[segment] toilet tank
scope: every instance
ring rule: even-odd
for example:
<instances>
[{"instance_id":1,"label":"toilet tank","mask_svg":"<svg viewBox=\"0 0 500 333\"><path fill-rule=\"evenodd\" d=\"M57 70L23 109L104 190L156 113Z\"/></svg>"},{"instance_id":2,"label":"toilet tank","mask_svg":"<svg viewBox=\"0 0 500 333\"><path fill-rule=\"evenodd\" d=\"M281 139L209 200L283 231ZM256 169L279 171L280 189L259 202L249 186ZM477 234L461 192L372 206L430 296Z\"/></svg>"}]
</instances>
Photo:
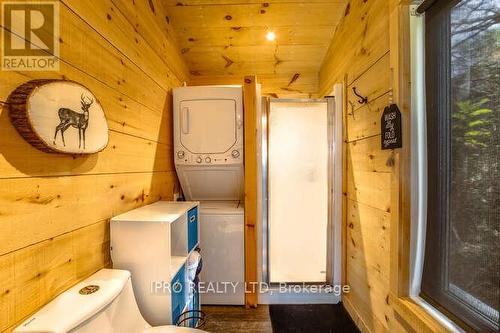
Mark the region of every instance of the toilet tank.
<instances>
[{"instance_id":1,"label":"toilet tank","mask_svg":"<svg viewBox=\"0 0 500 333\"><path fill-rule=\"evenodd\" d=\"M13 332L41 332L62 333L67 331L82 333L141 332L145 329L150 327L142 317L136 304L130 277L130 272L124 270L102 269L90 277L64 292L34 314L17 327Z\"/></svg>"}]
</instances>

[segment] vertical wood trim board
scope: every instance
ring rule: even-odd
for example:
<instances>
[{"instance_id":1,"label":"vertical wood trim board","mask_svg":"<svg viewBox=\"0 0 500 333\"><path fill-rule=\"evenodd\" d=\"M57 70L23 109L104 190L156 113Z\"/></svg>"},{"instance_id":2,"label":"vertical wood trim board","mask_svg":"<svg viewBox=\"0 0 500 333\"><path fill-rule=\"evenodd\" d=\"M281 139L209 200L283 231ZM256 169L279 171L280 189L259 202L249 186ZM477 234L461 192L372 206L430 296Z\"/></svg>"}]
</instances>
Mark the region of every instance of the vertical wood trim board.
<instances>
[{"instance_id":1,"label":"vertical wood trim board","mask_svg":"<svg viewBox=\"0 0 500 333\"><path fill-rule=\"evenodd\" d=\"M10 124L7 107L3 103L0 112L0 131L3 135L0 146L0 332L9 332L23 320L66 289L100 269L111 265L109 249L109 219L118 214L161 199L171 199L178 179L173 168L171 90L187 78L187 68L178 51L175 39L169 35L164 8L158 0L150 1L155 10L148 3L135 5L128 1L115 1L91 2L64 0L60 7L60 70L56 72L3 72L0 76L0 103L5 102L11 91L21 84L32 79L70 79L85 85L95 94L103 107L109 126L109 144L103 152L87 156L46 154L37 150L24 141ZM65 135L73 135L69 129Z\"/></svg>"},{"instance_id":2,"label":"vertical wood trim board","mask_svg":"<svg viewBox=\"0 0 500 333\"><path fill-rule=\"evenodd\" d=\"M246 307L256 307L258 300L256 289L252 288L252 283L257 283L257 240L256 236L257 206L257 146L256 147L257 123L256 115L257 109L257 85L255 76L246 76L244 79L243 91L244 97L244 118L245 172L245 281L248 285L245 300Z\"/></svg>"},{"instance_id":3,"label":"vertical wood trim board","mask_svg":"<svg viewBox=\"0 0 500 333\"><path fill-rule=\"evenodd\" d=\"M342 170L343 175L342 182L342 197L343 199L342 208L342 269L341 280L343 285L347 285L347 255L345 246L347 239L347 200L347 174L348 176L347 169L348 165L347 154L347 142L348 138L347 117L348 94L345 88L347 85L347 75L345 75L343 82L343 90L342 88L343 95L342 99L343 103L343 133L342 156L342 161L343 165Z\"/></svg>"},{"instance_id":4,"label":"vertical wood trim board","mask_svg":"<svg viewBox=\"0 0 500 333\"><path fill-rule=\"evenodd\" d=\"M411 194L410 190L411 170L411 147L410 106L411 102L410 95L410 40L409 5L404 3L410 1L391 0L390 25L391 70L393 86L393 102L398 105L402 115L403 147L399 150L395 159L395 168L397 169L392 180L393 202L392 206L397 208L398 215L393 215L391 238L391 284L391 292L398 297L408 296L409 286L410 237L411 223Z\"/></svg>"},{"instance_id":5,"label":"vertical wood trim board","mask_svg":"<svg viewBox=\"0 0 500 333\"><path fill-rule=\"evenodd\" d=\"M380 149L380 119L383 109L391 102L395 81L393 75L394 66L393 41L390 24L390 16L397 1L373 1L353 0L348 3L344 16L337 28L328 52L319 74L320 85L319 90L322 95L328 92L336 82L344 82L346 92L345 117L346 139L344 143L346 152L345 179L346 177L345 236L345 282L351 286L351 292L344 295L343 299L347 309L363 332L402 332L402 326L391 302L391 257L398 256L391 240L391 231L401 219L398 190L401 176L399 172L399 152ZM354 86L361 95L368 97L368 104L360 104L353 91ZM402 56L398 61L404 61Z\"/></svg>"}]
</instances>

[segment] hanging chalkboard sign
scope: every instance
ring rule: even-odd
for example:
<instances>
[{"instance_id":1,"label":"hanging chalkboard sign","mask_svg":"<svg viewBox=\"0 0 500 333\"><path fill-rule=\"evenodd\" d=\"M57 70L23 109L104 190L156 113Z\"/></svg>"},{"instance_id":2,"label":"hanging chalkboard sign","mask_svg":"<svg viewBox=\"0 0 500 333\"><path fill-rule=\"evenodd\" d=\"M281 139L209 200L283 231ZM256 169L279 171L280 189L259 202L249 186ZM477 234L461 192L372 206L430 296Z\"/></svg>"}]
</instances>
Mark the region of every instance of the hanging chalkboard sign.
<instances>
[{"instance_id":1,"label":"hanging chalkboard sign","mask_svg":"<svg viewBox=\"0 0 500 333\"><path fill-rule=\"evenodd\" d=\"M401 113L399 109L396 104L392 104L389 106L385 107L381 119L381 149L383 150L387 149L402 148L402 140L401 117Z\"/></svg>"}]
</instances>

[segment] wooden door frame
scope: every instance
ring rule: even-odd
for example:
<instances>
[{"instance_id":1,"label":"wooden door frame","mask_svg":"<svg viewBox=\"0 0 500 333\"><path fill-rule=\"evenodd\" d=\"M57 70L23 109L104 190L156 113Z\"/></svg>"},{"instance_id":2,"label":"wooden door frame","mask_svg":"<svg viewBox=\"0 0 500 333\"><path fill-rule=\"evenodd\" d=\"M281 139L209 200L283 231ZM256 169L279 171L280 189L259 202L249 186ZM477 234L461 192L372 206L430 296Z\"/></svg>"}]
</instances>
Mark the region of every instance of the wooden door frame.
<instances>
[{"instance_id":1,"label":"wooden door frame","mask_svg":"<svg viewBox=\"0 0 500 333\"><path fill-rule=\"evenodd\" d=\"M244 219L245 223L244 233L245 241L245 306L248 308L256 308L258 303L257 286L258 279L257 278L257 233L258 209L257 205L258 177L257 172L258 166L257 155L257 105L258 101L257 90L257 80L256 76L246 76L244 79L243 91L244 109L244 166L245 175L244 177L245 191L244 207L245 215Z\"/></svg>"}]
</instances>

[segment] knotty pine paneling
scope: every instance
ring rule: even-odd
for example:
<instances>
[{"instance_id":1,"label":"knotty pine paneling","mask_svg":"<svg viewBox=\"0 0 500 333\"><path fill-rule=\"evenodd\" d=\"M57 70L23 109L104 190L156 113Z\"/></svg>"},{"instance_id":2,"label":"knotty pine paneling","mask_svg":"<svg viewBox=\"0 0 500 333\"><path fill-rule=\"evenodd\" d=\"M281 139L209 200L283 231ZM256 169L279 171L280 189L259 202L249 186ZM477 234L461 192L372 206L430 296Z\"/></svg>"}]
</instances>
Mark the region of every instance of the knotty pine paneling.
<instances>
[{"instance_id":1,"label":"knotty pine paneling","mask_svg":"<svg viewBox=\"0 0 500 333\"><path fill-rule=\"evenodd\" d=\"M165 3L171 6L179 5L180 6L187 6L210 5L229 5L252 4L262 4L262 0L165 0ZM269 4L290 3L304 3L304 0L269 0L265 2ZM327 2L332 3L344 3L344 0L310 0L306 2L313 3L323 3Z\"/></svg>"},{"instance_id":2,"label":"knotty pine paneling","mask_svg":"<svg viewBox=\"0 0 500 333\"><path fill-rule=\"evenodd\" d=\"M184 29L176 31L180 41L189 41L190 38L197 42L193 44L196 48L203 47L225 47L230 39L233 47L250 46L268 46L269 42L263 38L254 38L257 36L265 36L268 30L266 26L249 26L236 29L225 27L208 27L201 30L195 29ZM330 44L331 38L335 31L335 27L331 26L292 26L276 27L273 30L279 38L281 46L324 46L326 50ZM191 52L190 44L186 44L183 52Z\"/></svg>"},{"instance_id":3,"label":"knotty pine paneling","mask_svg":"<svg viewBox=\"0 0 500 333\"><path fill-rule=\"evenodd\" d=\"M77 156L58 154L48 154L35 149L25 141L21 141L16 131L10 124L7 119L3 120L0 115L0 131L7 135L4 140L0 141L0 175L4 178L22 178L38 176L53 176L94 174L118 174L150 171L163 172L174 170L171 145L160 143L113 131L109 131L109 140L107 148L99 154L93 155L83 155ZM66 135L72 135L77 131L69 129Z\"/></svg>"},{"instance_id":4,"label":"knotty pine paneling","mask_svg":"<svg viewBox=\"0 0 500 333\"><path fill-rule=\"evenodd\" d=\"M144 172L142 173L125 173L94 175L80 175L61 177L44 177L3 179L0 191L0 234L2 238L0 245L0 254L4 254L43 240L119 214L142 205L171 197L175 180L175 172Z\"/></svg>"},{"instance_id":5,"label":"knotty pine paneling","mask_svg":"<svg viewBox=\"0 0 500 333\"><path fill-rule=\"evenodd\" d=\"M390 97L390 93L388 92L383 95L374 99L369 100L367 104L355 109L355 106L348 105L347 110L347 141L350 142L369 137L380 135L380 119L385 106L389 105ZM360 119L364 121L355 121Z\"/></svg>"},{"instance_id":6,"label":"knotty pine paneling","mask_svg":"<svg viewBox=\"0 0 500 333\"><path fill-rule=\"evenodd\" d=\"M0 286L0 329L10 331L20 319L28 316L60 293L94 272L101 267L109 266L110 262L109 251L109 222L105 220L90 225L43 241L7 254L0 257L0 278L2 282Z\"/></svg>"},{"instance_id":7,"label":"knotty pine paneling","mask_svg":"<svg viewBox=\"0 0 500 333\"><path fill-rule=\"evenodd\" d=\"M371 332L398 331L400 328L389 300L391 208L391 180L393 172L394 158L392 151L380 149L380 117L383 110L391 101L389 29L389 1L351 0L337 29L319 73L319 90L322 95L328 93L336 82L344 83L347 99L344 106L346 136L346 168L345 173L347 186L345 257L345 282L351 286L351 292L343 297L346 307L362 331ZM362 95L368 97L368 103L361 105L352 90L353 86Z\"/></svg>"},{"instance_id":8,"label":"knotty pine paneling","mask_svg":"<svg viewBox=\"0 0 500 333\"><path fill-rule=\"evenodd\" d=\"M104 110L108 122L108 126L111 130L158 142L172 144L170 129L172 124L171 102L172 98L171 92L153 101L136 100L126 95L125 91L112 88L107 84L75 67L62 62L59 72L2 72L0 84L0 100L5 101L10 93L18 86L27 81L35 79L64 79L77 81L87 87L97 96ZM0 109L0 124L2 131L10 126L7 109Z\"/></svg>"},{"instance_id":9,"label":"knotty pine paneling","mask_svg":"<svg viewBox=\"0 0 500 333\"><path fill-rule=\"evenodd\" d=\"M181 85L189 76L186 64L179 54L175 39L165 27L167 15L161 1L155 0L136 5L127 1L83 1L63 0L60 7L61 46L60 51L60 72L0 72L0 101L4 102L15 87L31 79L50 78L74 80L83 84L93 92L102 104L108 121L110 139L107 148L100 153L88 156L75 156L42 153L29 145L20 137L10 123L5 105L0 111L0 221L0 332L9 332L20 322L64 290L103 267L110 266L109 243L109 220L112 216L161 199L171 199L177 182L173 164L172 141L172 88Z\"/></svg>"},{"instance_id":10,"label":"knotty pine paneling","mask_svg":"<svg viewBox=\"0 0 500 333\"><path fill-rule=\"evenodd\" d=\"M309 98L315 96L318 90L318 76L316 72L312 72L308 73L301 73L297 76L293 74L278 74L278 73L270 75L264 74L257 75L260 84L262 84L262 89L261 91L263 95L278 98ZM243 84L244 75L223 75L215 76L193 75L191 78L190 85L234 84L239 85Z\"/></svg>"},{"instance_id":11,"label":"knotty pine paneling","mask_svg":"<svg viewBox=\"0 0 500 333\"><path fill-rule=\"evenodd\" d=\"M323 1L269 1L263 2L247 0L239 1L192 1L164 1L172 25L176 33L182 55L189 67L191 76L190 84L199 86L201 82L211 82L219 81L225 84L237 83L242 84L244 75L257 75L265 95L276 97L309 97L318 95L318 73L337 25L346 8L347 0ZM276 40L270 42L266 38L266 33L271 30L276 33Z\"/></svg>"},{"instance_id":12,"label":"knotty pine paneling","mask_svg":"<svg viewBox=\"0 0 500 333\"><path fill-rule=\"evenodd\" d=\"M352 0L348 2L342 19L336 29L335 34L324 60L319 74L320 86L320 94L323 95L330 92L334 83L342 82L346 76L348 85L359 77L379 59L389 51L389 1L365 0Z\"/></svg>"}]
</instances>

